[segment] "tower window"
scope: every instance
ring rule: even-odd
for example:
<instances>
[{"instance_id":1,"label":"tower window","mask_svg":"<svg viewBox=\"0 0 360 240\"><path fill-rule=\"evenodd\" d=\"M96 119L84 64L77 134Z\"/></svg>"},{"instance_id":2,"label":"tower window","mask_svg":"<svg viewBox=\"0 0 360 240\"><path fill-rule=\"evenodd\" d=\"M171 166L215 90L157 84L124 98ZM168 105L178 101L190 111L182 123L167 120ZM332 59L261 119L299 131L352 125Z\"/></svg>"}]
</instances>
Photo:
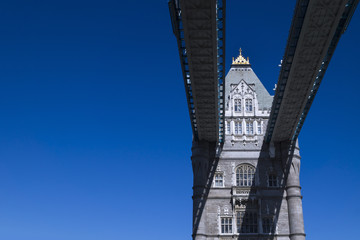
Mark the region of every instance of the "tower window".
<instances>
[{"instance_id":1,"label":"tower window","mask_svg":"<svg viewBox=\"0 0 360 240\"><path fill-rule=\"evenodd\" d=\"M278 185L277 181L277 177L276 174L272 173L270 175L269 173L268 180L268 186L271 187L277 187Z\"/></svg>"},{"instance_id":2,"label":"tower window","mask_svg":"<svg viewBox=\"0 0 360 240\"><path fill-rule=\"evenodd\" d=\"M232 218L230 217L222 217L221 220L221 233L232 233Z\"/></svg>"},{"instance_id":3,"label":"tower window","mask_svg":"<svg viewBox=\"0 0 360 240\"><path fill-rule=\"evenodd\" d=\"M252 166L244 164L245 165L240 165L236 170L236 185L239 186L253 186L255 183L255 168Z\"/></svg>"},{"instance_id":4,"label":"tower window","mask_svg":"<svg viewBox=\"0 0 360 240\"><path fill-rule=\"evenodd\" d=\"M273 218L271 217L264 217L262 220L263 232L266 233L272 233L274 232L273 225L274 225L273 222Z\"/></svg>"},{"instance_id":5,"label":"tower window","mask_svg":"<svg viewBox=\"0 0 360 240\"><path fill-rule=\"evenodd\" d=\"M235 99L234 102L234 111L237 112L241 112L241 99Z\"/></svg>"},{"instance_id":6,"label":"tower window","mask_svg":"<svg viewBox=\"0 0 360 240\"><path fill-rule=\"evenodd\" d=\"M223 187L224 185L223 177L223 173L216 173L215 175L215 179L214 183L215 187Z\"/></svg>"},{"instance_id":7,"label":"tower window","mask_svg":"<svg viewBox=\"0 0 360 240\"><path fill-rule=\"evenodd\" d=\"M239 233L256 233L258 232L257 213L256 211L250 211L246 210L245 212L243 211L238 211L236 215L237 231Z\"/></svg>"},{"instance_id":8,"label":"tower window","mask_svg":"<svg viewBox=\"0 0 360 240\"><path fill-rule=\"evenodd\" d=\"M257 134L262 134L262 128L261 123L259 120L257 123Z\"/></svg>"},{"instance_id":9,"label":"tower window","mask_svg":"<svg viewBox=\"0 0 360 240\"><path fill-rule=\"evenodd\" d=\"M238 121L236 121L235 124L235 134L238 135L242 134L242 123Z\"/></svg>"},{"instance_id":10,"label":"tower window","mask_svg":"<svg viewBox=\"0 0 360 240\"><path fill-rule=\"evenodd\" d=\"M252 103L252 99L246 99L245 102L245 107L247 112L251 112L253 108Z\"/></svg>"},{"instance_id":11,"label":"tower window","mask_svg":"<svg viewBox=\"0 0 360 240\"><path fill-rule=\"evenodd\" d=\"M253 126L253 122L248 121L247 123L246 121L246 134L253 134L254 132Z\"/></svg>"},{"instance_id":12,"label":"tower window","mask_svg":"<svg viewBox=\"0 0 360 240\"><path fill-rule=\"evenodd\" d=\"M230 122L226 122L226 134L230 134Z\"/></svg>"}]
</instances>

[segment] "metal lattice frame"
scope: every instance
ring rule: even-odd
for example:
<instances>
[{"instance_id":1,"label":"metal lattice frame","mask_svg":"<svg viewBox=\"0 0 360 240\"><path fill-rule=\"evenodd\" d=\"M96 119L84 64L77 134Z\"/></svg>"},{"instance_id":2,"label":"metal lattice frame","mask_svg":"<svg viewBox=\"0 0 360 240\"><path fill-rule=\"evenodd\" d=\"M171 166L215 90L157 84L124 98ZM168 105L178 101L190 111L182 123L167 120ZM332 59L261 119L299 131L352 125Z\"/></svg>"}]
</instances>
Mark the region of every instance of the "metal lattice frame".
<instances>
[{"instance_id":1,"label":"metal lattice frame","mask_svg":"<svg viewBox=\"0 0 360 240\"><path fill-rule=\"evenodd\" d=\"M315 96L340 37L346 28L356 7L358 0L336 0L330 2L322 0L298 0L296 7L285 53L283 60L278 83L274 99L266 136L266 141L290 141L294 144L298 136Z\"/></svg>"},{"instance_id":2,"label":"metal lattice frame","mask_svg":"<svg viewBox=\"0 0 360 240\"><path fill-rule=\"evenodd\" d=\"M294 143L297 139L313 101L319 88L328 66L341 36L346 30L348 26L354 12L359 1L360 0L351 0L346 4L344 12L337 27L336 31L328 49L325 57L322 62L320 69L316 77L304 109L302 113L298 123L294 134L291 139Z\"/></svg>"},{"instance_id":3,"label":"metal lattice frame","mask_svg":"<svg viewBox=\"0 0 360 240\"><path fill-rule=\"evenodd\" d=\"M169 2L170 14L174 33L177 39L188 105L192 129L195 140L204 140L221 143L223 142L224 130L224 98L225 60L225 0L197 0L193 1L185 0L179 1L173 0Z\"/></svg>"},{"instance_id":4,"label":"metal lattice frame","mask_svg":"<svg viewBox=\"0 0 360 240\"><path fill-rule=\"evenodd\" d=\"M169 1L169 7L172 25L174 34L177 38L179 53L184 81L185 88L188 106L193 135L196 140L198 138L198 134L197 123L196 119L194 102L192 90L188 58L187 54L186 45L184 35L184 30L183 26L181 10L180 6L179 1L172 0L174 1Z\"/></svg>"},{"instance_id":5,"label":"metal lattice frame","mask_svg":"<svg viewBox=\"0 0 360 240\"><path fill-rule=\"evenodd\" d=\"M219 125L219 133L218 142L222 144L224 139L225 123L224 121L225 117L224 107L225 99L224 89L225 83L225 8L226 0L217 0L217 32L218 52L217 56L218 60L217 62L218 82L218 95L219 99L218 103Z\"/></svg>"}]
</instances>

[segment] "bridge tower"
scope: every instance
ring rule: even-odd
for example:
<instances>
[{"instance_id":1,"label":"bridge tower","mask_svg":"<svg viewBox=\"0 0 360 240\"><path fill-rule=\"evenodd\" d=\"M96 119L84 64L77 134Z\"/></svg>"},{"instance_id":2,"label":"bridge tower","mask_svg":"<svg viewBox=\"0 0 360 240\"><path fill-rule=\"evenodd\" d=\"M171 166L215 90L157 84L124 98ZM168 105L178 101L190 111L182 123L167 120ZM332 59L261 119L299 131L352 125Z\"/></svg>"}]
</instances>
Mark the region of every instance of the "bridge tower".
<instances>
[{"instance_id":1,"label":"bridge tower","mask_svg":"<svg viewBox=\"0 0 360 240\"><path fill-rule=\"evenodd\" d=\"M194 140L192 150L192 163L194 175L193 198L194 207L193 214L193 239L200 240L228 240L232 239L261 240L301 240L305 239L299 179L300 158L298 145L289 153L290 143L266 143L264 139L273 99L256 75L251 67L249 59L244 58L240 48L240 55L234 59L225 80L224 92L225 98L225 134L223 146L216 151L216 144L211 142ZM287 166L291 166L289 170Z\"/></svg>"}]
</instances>

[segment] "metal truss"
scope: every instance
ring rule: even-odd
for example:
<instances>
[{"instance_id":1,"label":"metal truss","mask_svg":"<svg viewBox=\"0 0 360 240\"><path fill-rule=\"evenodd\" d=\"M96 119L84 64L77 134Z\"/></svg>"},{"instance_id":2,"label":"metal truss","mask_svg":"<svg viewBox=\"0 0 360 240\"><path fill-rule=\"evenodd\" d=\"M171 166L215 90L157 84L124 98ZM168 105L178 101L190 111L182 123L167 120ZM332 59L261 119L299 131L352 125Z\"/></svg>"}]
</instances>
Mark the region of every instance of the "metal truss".
<instances>
[{"instance_id":1,"label":"metal truss","mask_svg":"<svg viewBox=\"0 0 360 240\"><path fill-rule=\"evenodd\" d=\"M170 0L169 7L173 31L177 39L179 52L190 118L194 139L222 143L224 134L224 94L225 68L225 0L202 0L188 1Z\"/></svg>"}]
</instances>

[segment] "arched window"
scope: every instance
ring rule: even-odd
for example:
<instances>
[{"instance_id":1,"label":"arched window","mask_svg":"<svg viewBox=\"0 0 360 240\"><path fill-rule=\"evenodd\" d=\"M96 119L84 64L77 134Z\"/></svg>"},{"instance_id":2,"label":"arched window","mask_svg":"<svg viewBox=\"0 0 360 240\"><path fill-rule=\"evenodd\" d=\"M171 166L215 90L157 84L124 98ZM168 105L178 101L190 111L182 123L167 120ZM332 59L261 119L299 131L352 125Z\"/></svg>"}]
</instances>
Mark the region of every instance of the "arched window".
<instances>
[{"instance_id":1,"label":"arched window","mask_svg":"<svg viewBox=\"0 0 360 240\"><path fill-rule=\"evenodd\" d=\"M246 99L245 102L245 108L247 112L251 112L253 108L252 103L252 99Z\"/></svg>"},{"instance_id":2,"label":"arched window","mask_svg":"<svg viewBox=\"0 0 360 240\"><path fill-rule=\"evenodd\" d=\"M242 164L244 165L240 165L236 170L236 185L239 186L253 186L255 183L255 167L252 166L247 164Z\"/></svg>"},{"instance_id":3,"label":"arched window","mask_svg":"<svg viewBox=\"0 0 360 240\"><path fill-rule=\"evenodd\" d=\"M234 99L234 111L237 112L241 112L241 99Z\"/></svg>"}]
</instances>

